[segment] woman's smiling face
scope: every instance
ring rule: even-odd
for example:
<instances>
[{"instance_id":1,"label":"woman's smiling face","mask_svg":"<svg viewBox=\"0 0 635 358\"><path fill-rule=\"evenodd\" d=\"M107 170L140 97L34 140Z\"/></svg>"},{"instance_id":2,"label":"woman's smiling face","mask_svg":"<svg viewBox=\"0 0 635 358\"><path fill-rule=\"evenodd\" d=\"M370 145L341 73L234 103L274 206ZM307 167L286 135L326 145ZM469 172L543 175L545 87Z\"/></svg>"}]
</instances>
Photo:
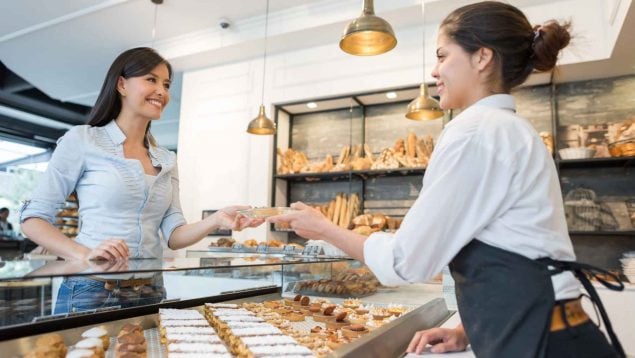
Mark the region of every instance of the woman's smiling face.
<instances>
[{"instance_id":1,"label":"woman's smiling face","mask_svg":"<svg viewBox=\"0 0 635 358\"><path fill-rule=\"evenodd\" d=\"M452 109L465 108L474 102L474 98L477 93L477 87L481 80L478 66L474 66L473 60L475 56L468 53L460 46L449 38L441 28L437 41L437 62L432 72L432 76L436 79L437 91L440 97L440 104L442 109Z\"/></svg>"}]
</instances>

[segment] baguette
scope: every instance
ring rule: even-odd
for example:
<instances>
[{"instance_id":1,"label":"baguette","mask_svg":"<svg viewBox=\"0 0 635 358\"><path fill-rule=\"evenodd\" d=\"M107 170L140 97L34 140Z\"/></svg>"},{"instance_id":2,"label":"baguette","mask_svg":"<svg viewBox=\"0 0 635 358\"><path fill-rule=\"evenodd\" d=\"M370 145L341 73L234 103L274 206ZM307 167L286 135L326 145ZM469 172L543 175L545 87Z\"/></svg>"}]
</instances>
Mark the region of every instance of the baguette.
<instances>
[{"instance_id":1,"label":"baguette","mask_svg":"<svg viewBox=\"0 0 635 358\"><path fill-rule=\"evenodd\" d=\"M338 222L337 224L342 228L344 224L345 226L345 220L346 212L348 208L348 198L346 194L344 194L342 198Z\"/></svg>"},{"instance_id":2,"label":"baguette","mask_svg":"<svg viewBox=\"0 0 635 358\"><path fill-rule=\"evenodd\" d=\"M414 132L410 132L407 137L406 156L409 158L414 159L416 154L416 149L417 137L415 133Z\"/></svg>"},{"instance_id":3,"label":"baguette","mask_svg":"<svg viewBox=\"0 0 635 358\"><path fill-rule=\"evenodd\" d=\"M334 166L333 159L332 155L328 154L330 155L327 155L322 169L323 172L329 172L333 167Z\"/></svg>"},{"instance_id":4,"label":"baguette","mask_svg":"<svg viewBox=\"0 0 635 358\"><path fill-rule=\"evenodd\" d=\"M339 193L336 196L336 200L333 217L331 221L336 225L338 225L339 221L339 216L341 208L342 202L342 198L343 194Z\"/></svg>"},{"instance_id":5,"label":"baguette","mask_svg":"<svg viewBox=\"0 0 635 358\"><path fill-rule=\"evenodd\" d=\"M336 200L331 200L329 203L327 213L327 217L332 223L333 219L334 213L335 208Z\"/></svg>"}]
</instances>

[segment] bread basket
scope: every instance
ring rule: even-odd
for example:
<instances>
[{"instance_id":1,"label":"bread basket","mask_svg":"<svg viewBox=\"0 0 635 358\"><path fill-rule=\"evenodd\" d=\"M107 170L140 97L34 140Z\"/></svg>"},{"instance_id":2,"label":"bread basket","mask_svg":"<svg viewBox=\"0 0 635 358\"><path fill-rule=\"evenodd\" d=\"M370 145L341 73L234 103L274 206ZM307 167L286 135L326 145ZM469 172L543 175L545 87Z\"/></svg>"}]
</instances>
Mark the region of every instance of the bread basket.
<instances>
[{"instance_id":1,"label":"bread basket","mask_svg":"<svg viewBox=\"0 0 635 358\"><path fill-rule=\"evenodd\" d=\"M595 149L583 147L579 147L575 148L570 148L560 149L559 152L561 158L566 160L569 159L583 159L592 158L596 151Z\"/></svg>"}]
</instances>

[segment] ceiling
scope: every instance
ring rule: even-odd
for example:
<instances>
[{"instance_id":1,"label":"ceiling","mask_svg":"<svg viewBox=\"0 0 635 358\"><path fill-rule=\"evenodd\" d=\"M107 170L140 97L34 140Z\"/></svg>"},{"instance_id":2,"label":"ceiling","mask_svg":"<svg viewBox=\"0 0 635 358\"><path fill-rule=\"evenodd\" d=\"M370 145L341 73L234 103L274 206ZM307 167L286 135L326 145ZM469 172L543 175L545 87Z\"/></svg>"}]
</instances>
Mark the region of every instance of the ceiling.
<instances>
[{"instance_id":1,"label":"ceiling","mask_svg":"<svg viewBox=\"0 0 635 358\"><path fill-rule=\"evenodd\" d=\"M20 119L47 136L55 138L70 125L83 123L86 113L95 100L107 68L117 54L128 48L139 46L153 46L171 62L176 72L172 90L172 101L161 121L153 125L153 132L161 143L170 148L176 148L182 72L262 56L266 0L166 0L158 7L149 0L22 0L4 2L0 16L0 120L11 117L6 107L16 107L31 115L30 119ZM582 0L578 3L571 0L508 0L525 11L533 24L542 21L548 17L572 14L584 19L574 24L595 47L600 42L607 43L606 47L582 48L592 54L564 56L566 65L559 74L561 81L613 76L635 73L635 7L631 0ZM277 53L337 42L345 24L360 13L362 0L270 0L268 53ZM392 23L398 38L400 30L421 25L421 0L375 0L375 13ZM426 22L434 26L453 9L475 0L426 0ZM599 20L585 18L576 12L587 4L602 12ZM220 25L222 17L230 23L229 29L222 29ZM533 82L548 81L548 77L534 77ZM620 26L616 30L610 27L612 22ZM549 6L561 6L553 12ZM10 106L17 101L21 106Z\"/></svg>"}]
</instances>

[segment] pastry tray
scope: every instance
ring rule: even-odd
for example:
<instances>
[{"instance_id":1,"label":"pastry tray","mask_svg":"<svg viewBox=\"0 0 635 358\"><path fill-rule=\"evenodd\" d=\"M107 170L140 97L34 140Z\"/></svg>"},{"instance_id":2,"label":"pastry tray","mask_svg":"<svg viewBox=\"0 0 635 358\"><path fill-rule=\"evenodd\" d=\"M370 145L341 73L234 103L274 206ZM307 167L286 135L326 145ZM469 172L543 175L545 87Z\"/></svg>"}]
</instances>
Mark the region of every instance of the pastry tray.
<instances>
[{"instance_id":1,"label":"pastry tray","mask_svg":"<svg viewBox=\"0 0 635 358\"><path fill-rule=\"evenodd\" d=\"M403 334L404 330L411 331L439 326L451 314L445 306L442 299L436 299L420 307L404 305L404 307L413 309L412 311L358 339L337 349L331 356L338 357L352 357L373 355L366 350L372 350L376 356L398 356L397 352L403 352L410 339ZM109 358L114 357L114 351L116 343L116 335L126 323L140 324L144 329L144 333L147 343L147 357L167 357L165 346L160 343L159 332L157 328L158 314L151 314L141 316L93 325L61 330L55 332L62 336L69 347L80 340L83 332L90 328L100 326L108 331L111 338L111 343L105 357ZM42 335L36 335L5 341L0 341L0 346L3 356L12 357L22 356L35 346L35 341ZM281 299L280 294L269 294L226 302L262 302L268 300ZM304 321L291 323L295 329L305 331L317 326L323 326L323 323L316 322L309 317ZM187 309L204 310L204 306L195 306ZM365 302L376 307L381 307L386 305Z\"/></svg>"}]
</instances>

